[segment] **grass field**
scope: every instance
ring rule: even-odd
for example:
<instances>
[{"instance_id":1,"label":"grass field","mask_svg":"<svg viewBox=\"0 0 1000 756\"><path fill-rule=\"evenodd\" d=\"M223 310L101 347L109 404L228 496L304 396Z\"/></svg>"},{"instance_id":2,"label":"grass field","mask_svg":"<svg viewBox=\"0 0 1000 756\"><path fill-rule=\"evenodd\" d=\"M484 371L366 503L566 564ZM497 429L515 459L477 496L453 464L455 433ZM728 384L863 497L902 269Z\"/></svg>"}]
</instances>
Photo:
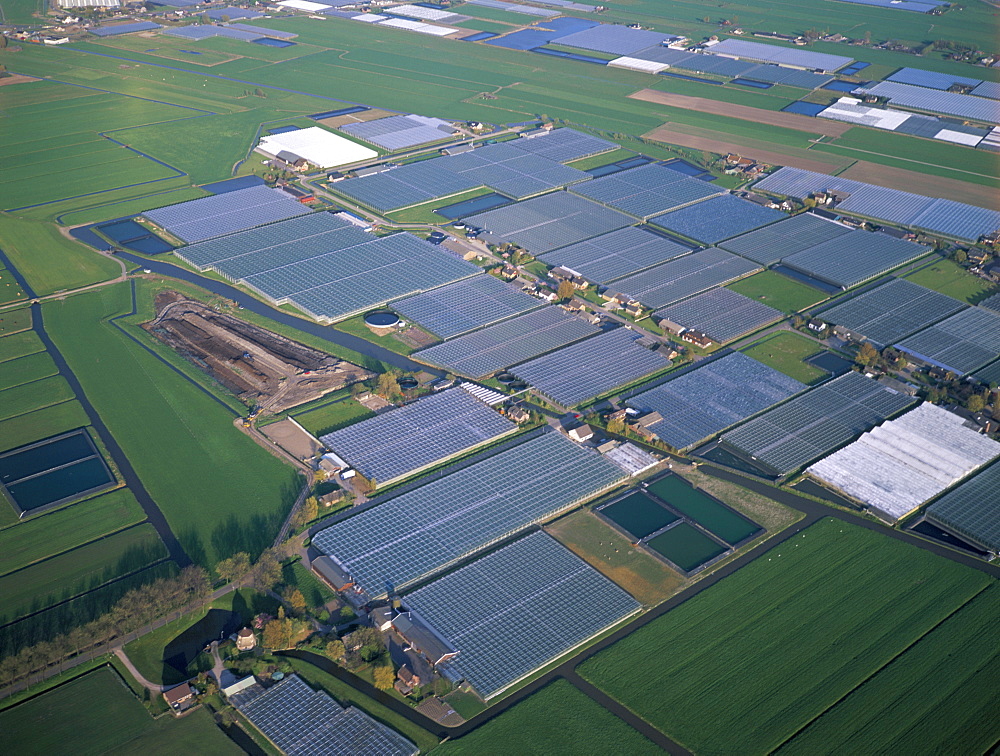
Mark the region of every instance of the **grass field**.
<instances>
[{"instance_id":1,"label":"grass field","mask_svg":"<svg viewBox=\"0 0 1000 756\"><path fill-rule=\"evenodd\" d=\"M293 471L232 426L233 415L209 395L120 333L106 318L130 309L129 289L124 283L44 305L47 328L93 403L124 450L189 555L198 563L208 565L239 550L256 554L270 543L287 507L297 494L298 483Z\"/></svg>"},{"instance_id":2,"label":"grass field","mask_svg":"<svg viewBox=\"0 0 1000 756\"><path fill-rule=\"evenodd\" d=\"M335 402L298 415L294 415L294 419L316 437L371 417L376 414L366 408L353 398L345 398Z\"/></svg>"},{"instance_id":3,"label":"grass field","mask_svg":"<svg viewBox=\"0 0 1000 756\"><path fill-rule=\"evenodd\" d=\"M90 425L89 418L80 403L74 399L5 420L0 421L0 451L5 451L70 430Z\"/></svg>"},{"instance_id":4,"label":"grass field","mask_svg":"<svg viewBox=\"0 0 1000 756\"><path fill-rule=\"evenodd\" d=\"M0 312L0 343L2 343L2 339L12 334L19 333L31 328L32 322L31 312L29 308L16 308ZM0 348L0 356L3 355L2 348ZM0 361L8 358L3 356Z\"/></svg>"},{"instance_id":5,"label":"grass field","mask_svg":"<svg viewBox=\"0 0 1000 756\"><path fill-rule=\"evenodd\" d=\"M5 747L18 754L48 754L71 749L75 755L146 753L161 754L176 753L178 749L205 754L239 754L241 750L216 727L207 711L199 711L178 720L169 715L155 721L114 671L108 667L101 667L0 713L0 726L5 734Z\"/></svg>"},{"instance_id":6,"label":"grass field","mask_svg":"<svg viewBox=\"0 0 1000 756\"><path fill-rule=\"evenodd\" d=\"M299 560L289 565L285 565L283 569L283 579L286 586L299 589L305 598L307 607L312 608L318 607L335 597L335 593L322 582Z\"/></svg>"},{"instance_id":7,"label":"grass field","mask_svg":"<svg viewBox=\"0 0 1000 756\"><path fill-rule=\"evenodd\" d=\"M794 313L821 302L827 298L825 294L807 285L770 270L762 272L730 284L727 288L787 313Z\"/></svg>"},{"instance_id":8,"label":"grass field","mask_svg":"<svg viewBox=\"0 0 1000 756\"><path fill-rule=\"evenodd\" d=\"M561 678L551 683L505 712L465 736L442 744L435 752L442 756L532 754L539 756L554 754L569 756L590 756L594 754L626 756L663 753L658 747Z\"/></svg>"},{"instance_id":9,"label":"grass field","mask_svg":"<svg viewBox=\"0 0 1000 756\"><path fill-rule=\"evenodd\" d=\"M65 238L54 226L37 222L17 219L0 214L0 247L39 296L63 290L68 290L111 279L121 272L118 263L91 250L78 242Z\"/></svg>"},{"instance_id":10,"label":"grass field","mask_svg":"<svg viewBox=\"0 0 1000 756\"><path fill-rule=\"evenodd\" d=\"M1000 290L983 279L968 273L959 265L952 260L942 259L904 277L915 283L971 304L975 304Z\"/></svg>"},{"instance_id":11,"label":"grass field","mask_svg":"<svg viewBox=\"0 0 1000 756\"><path fill-rule=\"evenodd\" d=\"M85 592L124 574L137 570L167 555L166 549L160 541L152 525L142 524L52 557L0 578L0 591L5 597L3 612L8 621Z\"/></svg>"},{"instance_id":12,"label":"grass field","mask_svg":"<svg viewBox=\"0 0 1000 756\"><path fill-rule=\"evenodd\" d=\"M687 748L702 753L759 753L774 749L870 677L992 582L986 575L874 532L827 518L699 595L640 629L583 664L581 674ZM952 664L962 666L965 649L952 647ZM986 726L969 718L964 725L973 728Z\"/></svg>"},{"instance_id":13,"label":"grass field","mask_svg":"<svg viewBox=\"0 0 1000 756\"><path fill-rule=\"evenodd\" d=\"M144 519L144 514L131 492L126 489L120 489L23 521L0 531L0 575L76 547L110 533L123 529Z\"/></svg>"},{"instance_id":14,"label":"grass field","mask_svg":"<svg viewBox=\"0 0 1000 756\"><path fill-rule=\"evenodd\" d=\"M39 0L4 0L0 5L3 13L3 17L6 24L21 24L25 25L42 23L41 19L34 17L34 13L43 14L46 8L45 4Z\"/></svg>"},{"instance_id":15,"label":"grass field","mask_svg":"<svg viewBox=\"0 0 1000 756\"><path fill-rule=\"evenodd\" d=\"M5 305L25 298L26 294L15 279L12 273L0 264L0 305Z\"/></svg>"},{"instance_id":16,"label":"grass field","mask_svg":"<svg viewBox=\"0 0 1000 756\"><path fill-rule=\"evenodd\" d=\"M63 402L74 399L75 395L66 380L61 376L50 376L33 382L20 385L0 391L0 420L11 418Z\"/></svg>"},{"instance_id":17,"label":"grass field","mask_svg":"<svg viewBox=\"0 0 1000 756\"><path fill-rule=\"evenodd\" d=\"M1000 699L1000 653L992 631L1000 611L1000 589L995 583L918 641L915 645L849 694L778 751L782 754L813 754L819 751L910 753L925 752L934 744L940 744L940 752L987 753L1000 737L1000 727L995 716L995 702ZM960 661L956 662L955 651L961 649Z\"/></svg>"},{"instance_id":18,"label":"grass field","mask_svg":"<svg viewBox=\"0 0 1000 756\"><path fill-rule=\"evenodd\" d=\"M580 510L572 513L546 526L548 532L594 567L627 591L643 604L654 605L664 600L682 588L686 582L682 576L669 568L662 562L642 551L633 548L626 537L587 510Z\"/></svg>"},{"instance_id":19,"label":"grass field","mask_svg":"<svg viewBox=\"0 0 1000 756\"><path fill-rule=\"evenodd\" d=\"M782 331L770 335L742 350L747 355L803 383L809 384L827 376L827 372L803 361L821 350L821 345L799 334L788 331Z\"/></svg>"},{"instance_id":20,"label":"grass field","mask_svg":"<svg viewBox=\"0 0 1000 756\"><path fill-rule=\"evenodd\" d=\"M6 390L56 375L58 371L52 358L45 352L37 352L0 363L0 391Z\"/></svg>"},{"instance_id":21,"label":"grass field","mask_svg":"<svg viewBox=\"0 0 1000 756\"><path fill-rule=\"evenodd\" d=\"M35 331L23 331L0 338L0 363L44 351L44 346Z\"/></svg>"}]
</instances>

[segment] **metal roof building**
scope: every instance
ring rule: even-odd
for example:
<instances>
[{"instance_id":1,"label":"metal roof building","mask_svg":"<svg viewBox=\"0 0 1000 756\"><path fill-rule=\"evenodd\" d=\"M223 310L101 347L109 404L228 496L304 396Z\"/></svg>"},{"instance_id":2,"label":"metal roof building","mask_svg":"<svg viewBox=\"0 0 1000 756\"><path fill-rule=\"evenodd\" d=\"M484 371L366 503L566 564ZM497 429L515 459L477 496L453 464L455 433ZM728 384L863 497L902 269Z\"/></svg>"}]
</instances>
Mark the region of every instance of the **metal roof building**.
<instances>
[{"instance_id":1,"label":"metal roof building","mask_svg":"<svg viewBox=\"0 0 1000 756\"><path fill-rule=\"evenodd\" d=\"M728 56L761 62L780 64L799 68L823 71L835 71L853 62L853 58L842 56L815 52L798 48L792 48L738 39L729 38L707 49L711 54Z\"/></svg>"},{"instance_id":2,"label":"metal roof building","mask_svg":"<svg viewBox=\"0 0 1000 756\"><path fill-rule=\"evenodd\" d=\"M891 105L924 111L949 115L995 124L1000 123L1000 103L989 99L957 93L927 89L923 87L897 83L884 80L873 85L860 87L854 90L854 94L869 94L888 99Z\"/></svg>"},{"instance_id":3,"label":"metal roof building","mask_svg":"<svg viewBox=\"0 0 1000 756\"><path fill-rule=\"evenodd\" d=\"M928 508L925 518L986 551L1000 552L1000 461L973 476L943 496Z\"/></svg>"},{"instance_id":4,"label":"metal roof building","mask_svg":"<svg viewBox=\"0 0 1000 756\"><path fill-rule=\"evenodd\" d=\"M809 474L871 507L892 521L897 521L983 465L1000 456L1000 443L964 426L964 418L925 402L897 419L887 422L862 435L857 441L807 468Z\"/></svg>"}]
</instances>

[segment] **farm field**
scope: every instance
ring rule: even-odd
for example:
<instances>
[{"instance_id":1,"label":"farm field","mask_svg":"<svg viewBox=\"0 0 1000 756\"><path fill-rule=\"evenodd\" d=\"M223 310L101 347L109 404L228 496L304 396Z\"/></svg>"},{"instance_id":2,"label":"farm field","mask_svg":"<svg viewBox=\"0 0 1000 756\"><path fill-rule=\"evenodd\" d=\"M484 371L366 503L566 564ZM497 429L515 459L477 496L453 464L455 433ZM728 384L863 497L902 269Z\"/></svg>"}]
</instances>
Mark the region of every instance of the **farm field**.
<instances>
[{"instance_id":1,"label":"farm field","mask_svg":"<svg viewBox=\"0 0 1000 756\"><path fill-rule=\"evenodd\" d=\"M202 389L176 373L143 348L125 337L107 318L130 310L129 286L120 284L44 305L47 328L99 412L129 458L149 492L157 502L185 550L195 562L208 566L240 550L255 555L269 544L299 486L293 471L233 427L233 414ZM144 422L135 423L135 410L142 407ZM105 380L111 370L117 379L113 382Z\"/></svg>"},{"instance_id":2,"label":"farm field","mask_svg":"<svg viewBox=\"0 0 1000 756\"><path fill-rule=\"evenodd\" d=\"M4 420L0 420L0 452L5 451L73 429L88 426L90 421L82 406L76 399L67 401Z\"/></svg>"},{"instance_id":3,"label":"farm field","mask_svg":"<svg viewBox=\"0 0 1000 756\"><path fill-rule=\"evenodd\" d=\"M0 726L4 730L6 747L19 754L42 754L64 751L70 743L75 754L130 753L168 753L175 753L177 748L192 749L205 754L238 754L241 750L217 728L206 711L199 711L178 720L169 715L155 721L110 667L102 667L50 690L42 695L0 713Z\"/></svg>"},{"instance_id":4,"label":"farm field","mask_svg":"<svg viewBox=\"0 0 1000 756\"><path fill-rule=\"evenodd\" d=\"M13 334L24 332L31 328L32 324L32 319L31 310L26 307L11 309L0 312L0 344L3 344L3 338ZM4 356L3 348L0 348L0 362L18 355ZM25 354L40 350L22 350ZM15 351L20 350L19 346Z\"/></svg>"},{"instance_id":5,"label":"farm field","mask_svg":"<svg viewBox=\"0 0 1000 756\"><path fill-rule=\"evenodd\" d=\"M58 404L76 398L66 379L61 376L51 376L28 383L23 384L0 391L0 420L11 418L39 409Z\"/></svg>"},{"instance_id":6,"label":"farm field","mask_svg":"<svg viewBox=\"0 0 1000 756\"><path fill-rule=\"evenodd\" d=\"M0 337L0 363L2 363L28 355L44 351L44 346L36 333L32 331L22 331L20 332Z\"/></svg>"},{"instance_id":7,"label":"farm field","mask_svg":"<svg viewBox=\"0 0 1000 756\"><path fill-rule=\"evenodd\" d=\"M0 578L0 591L5 597L3 613L7 621L11 620L87 591L125 574L138 570L168 555L151 524L142 524L37 563Z\"/></svg>"},{"instance_id":8,"label":"farm field","mask_svg":"<svg viewBox=\"0 0 1000 756\"><path fill-rule=\"evenodd\" d=\"M746 355L787 375L806 384L812 383L828 375L825 371L803 361L823 349L821 345L797 333L789 331L780 331L765 338L742 350Z\"/></svg>"},{"instance_id":9,"label":"farm field","mask_svg":"<svg viewBox=\"0 0 1000 756\"><path fill-rule=\"evenodd\" d=\"M300 561L296 561L289 565L285 565L283 569L283 580L286 586L295 588L301 591L306 601L306 606L312 608L321 606L336 596L323 582L322 582Z\"/></svg>"},{"instance_id":10,"label":"farm field","mask_svg":"<svg viewBox=\"0 0 1000 756\"><path fill-rule=\"evenodd\" d=\"M991 285L983 279L970 274L952 260L946 259L936 259L933 263L905 276L906 279L912 282L970 304L975 304L998 291L997 287Z\"/></svg>"},{"instance_id":11,"label":"farm field","mask_svg":"<svg viewBox=\"0 0 1000 756\"><path fill-rule=\"evenodd\" d=\"M52 358L45 352L37 352L0 363L0 391L7 390L57 375L58 371Z\"/></svg>"},{"instance_id":12,"label":"farm field","mask_svg":"<svg viewBox=\"0 0 1000 756\"><path fill-rule=\"evenodd\" d=\"M782 754L811 754L821 750L849 752L863 750L901 753L923 751L932 743L942 743L942 748L957 753L988 753L1000 734L993 712L1000 693L1000 655L992 630L1000 610L1000 588L993 584L816 720L778 750ZM962 663L955 663L954 651L961 648Z\"/></svg>"},{"instance_id":13,"label":"farm field","mask_svg":"<svg viewBox=\"0 0 1000 756\"><path fill-rule=\"evenodd\" d=\"M868 530L826 518L698 596L643 627L581 665L579 671L587 679L689 749L706 753L763 752L776 748L993 583L986 575ZM963 725L975 730L986 724L970 718ZM965 649L951 646L952 665Z\"/></svg>"},{"instance_id":14,"label":"farm field","mask_svg":"<svg viewBox=\"0 0 1000 756\"><path fill-rule=\"evenodd\" d=\"M743 295L762 302L786 313L794 313L821 302L827 298L825 294L807 285L770 270L765 271L733 283L726 287Z\"/></svg>"},{"instance_id":15,"label":"farm field","mask_svg":"<svg viewBox=\"0 0 1000 756\"><path fill-rule=\"evenodd\" d=\"M297 415L293 415L294 419L315 436L319 436L371 417L375 414L352 398L345 398L332 403Z\"/></svg>"},{"instance_id":16,"label":"farm field","mask_svg":"<svg viewBox=\"0 0 1000 756\"><path fill-rule=\"evenodd\" d=\"M12 273L0 263L0 305L5 305L26 298L26 294L15 279Z\"/></svg>"},{"instance_id":17,"label":"farm field","mask_svg":"<svg viewBox=\"0 0 1000 756\"><path fill-rule=\"evenodd\" d=\"M0 215L0 247L12 261L18 271L35 291L40 296L108 280L120 274L121 270L117 262L102 256L78 242L66 238L54 226L37 222L17 219L6 215Z\"/></svg>"},{"instance_id":18,"label":"farm field","mask_svg":"<svg viewBox=\"0 0 1000 756\"><path fill-rule=\"evenodd\" d=\"M609 756L625 756L663 753L660 749L611 713L594 702L567 681L558 679L467 735L444 743L435 750L442 756L500 756L513 753L540 755L559 753L568 756L588 756L599 753Z\"/></svg>"},{"instance_id":19,"label":"farm field","mask_svg":"<svg viewBox=\"0 0 1000 756\"><path fill-rule=\"evenodd\" d=\"M142 521L145 516L131 492L123 488L34 517L0 530L0 574L4 574L32 563L55 555Z\"/></svg>"}]
</instances>

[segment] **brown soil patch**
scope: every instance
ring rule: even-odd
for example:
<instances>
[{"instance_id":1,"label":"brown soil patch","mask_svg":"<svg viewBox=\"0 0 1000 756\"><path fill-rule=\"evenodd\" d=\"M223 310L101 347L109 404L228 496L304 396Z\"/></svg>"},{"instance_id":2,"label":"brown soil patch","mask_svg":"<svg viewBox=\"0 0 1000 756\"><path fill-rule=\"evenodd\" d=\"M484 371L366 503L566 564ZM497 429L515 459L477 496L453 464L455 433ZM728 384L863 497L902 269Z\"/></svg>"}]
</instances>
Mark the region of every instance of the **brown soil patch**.
<instances>
[{"instance_id":1,"label":"brown soil patch","mask_svg":"<svg viewBox=\"0 0 1000 756\"><path fill-rule=\"evenodd\" d=\"M817 159L801 157L802 154L812 154L805 150L791 148L786 152L779 152L772 149L762 149L751 145L745 139L738 142L725 139L689 134L672 124L667 124L643 135L643 137L666 143L720 154L737 153L748 158L771 165L791 166L802 169L823 173L831 173L844 165L846 161L835 158L827 159L825 155L817 155Z\"/></svg>"},{"instance_id":2,"label":"brown soil patch","mask_svg":"<svg viewBox=\"0 0 1000 756\"><path fill-rule=\"evenodd\" d=\"M316 122L327 127L336 128L348 124L369 121L389 116L394 114L384 110L374 109L366 111L321 119Z\"/></svg>"},{"instance_id":3,"label":"brown soil patch","mask_svg":"<svg viewBox=\"0 0 1000 756\"><path fill-rule=\"evenodd\" d=\"M158 317L142 326L151 334L172 348L246 402L254 400L262 411L276 413L323 396L335 390L373 376L369 371L237 318L217 312L206 304L185 298L176 291L158 293L154 302Z\"/></svg>"},{"instance_id":4,"label":"brown soil patch","mask_svg":"<svg viewBox=\"0 0 1000 756\"><path fill-rule=\"evenodd\" d=\"M6 77L0 78L0 86L5 86L14 84L31 82L40 80L39 78L18 74L13 74Z\"/></svg>"},{"instance_id":5,"label":"brown soil patch","mask_svg":"<svg viewBox=\"0 0 1000 756\"><path fill-rule=\"evenodd\" d=\"M862 181L884 187L902 190L926 196L950 199L990 209L1000 209L1000 192L992 188L957 180L928 175L914 171L886 166L866 161L858 161L841 175L845 178Z\"/></svg>"},{"instance_id":6,"label":"brown soil patch","mask_svg":"<svg viewBox=\"0 0 1000 756\"><path fill-rule=\"evenodd\" d=\"M630 98L683 109L731 117L754 122L830 136L840 136L851 128L853 124L826 120L798 114L767 110L697 97L681 95L649 89L644 89L629 95Z\"/></svg>"},{"instance_id":7,"label":"brown soil patch","mask_svg":"<svg viewBox=\"0 0 1000 756\"><path fill-rule=\"evenodd\" d=\"M298 459L305 460L315 456L322 450L322 446L309 434L290 419L280 421L264 426L260 429L261 433L273 441Z\"/></svg>"},{"instance_id":8,"label":"brown soil patch","mask_svg":"<svg viewBox=\"0 0 1000 756\"><path fill-rule=\"evenodd\" d=\"M600 572L627 591L640 602L647 605L658 604L681 589L687 581L660 561L632 546L627 538L588 510L578 510L545 526L546 531Z\"/></svg>"}]
</instances>

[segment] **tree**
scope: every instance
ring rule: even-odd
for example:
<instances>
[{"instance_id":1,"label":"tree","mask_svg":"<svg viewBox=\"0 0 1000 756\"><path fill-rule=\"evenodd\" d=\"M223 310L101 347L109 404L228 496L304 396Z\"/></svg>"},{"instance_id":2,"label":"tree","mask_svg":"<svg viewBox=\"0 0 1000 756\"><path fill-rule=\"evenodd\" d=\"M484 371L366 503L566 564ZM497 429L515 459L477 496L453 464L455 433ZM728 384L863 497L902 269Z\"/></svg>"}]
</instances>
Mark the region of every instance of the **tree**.
<instances>
[{"instance_id":1,"label":"tree","mask_svg":"<svg viewBox=\"0 0 1000 756\"><path fill-rule=\"evenodd\" d=\"M374 671L374 684L377 689L382 690L388 690L393 687L395 680L395 674L392 666L377 666Z\"/></svg>"},{"instance_id":2,"label":"tree","mask_svg":"<svg viewBox=\"0 0 1000 756\"><path fill-rule=\"evenodd\" d=\"M303 519L305 523L309 523L317 518L319 513L319 507L318 500L314 495L306 498L302 508L303 514Z\"/></svg>"},{"instance_id":3,"label":"tree","mask_svg":"<svg viewBox=\"0 0 1000 756\"><path fill-rule=\"evenodd\" d=\"M557 291L557 296L564 301L572 299L575 291L575 288L573 284L570 280L564 279L559 283Z\"/></svg>"},{"instance_id":4,"label":"tree","mask_svg":"<svg viewBox=\"0 0 1000 756\"><path fill-rule=\"evenodd\" d=\"M300 589L295 588L289 592L286 598L288 602L296 612L303 612L306 607L306 600Z\"/></svg>"},{"instance_id":5,"label":"tree","mask_svg":"<svg viewBox=\"0 0 1000 756\"><path fill-rule=\"evenodd\" d=\"M292 638L294 634L294 628L293 621L289 618L280 618L269 621L264 627L262 643L265 648L276 650L286 649L292 647ZM279 614L282 612L279 607Z\"/></svg>"},{"instance_id":6,"label":"tree","mask_svg":"<svg viewBox=\"0 0 1000 756\"><path fill-rule=\"evenodd\" d=\"M221 560L216 566L216 571L220 579L226 582L235 582L247 574L251 567L249 555L244 552L238 552L231 557Z\"/></svg>"},{"instance_id":7,"label":"tree","mask_svg":"<svg viewBox=\"0 0 1000 756\"><path fill-rule=\"evenodd\" d=\"M6 48L8 44L8 40L6 36L4 35L0 35L0 49L4 49Z\"/></svg>"},{"instance_id":8,"label":"tree","mask_svg":"<svg viewBox=\"0 0 1000 756\"><path fill-rule=\"evenodd\" d=\"M251 575L254 587L261 591L269 590L282 581L282 567L277 552L273 549L267 549L262 553L254 567Z\"/></svg>"},{"instance_id":9,"label":"tree","mask_svg":"<svg viewBox=\"0 0 1000 756\"><path fill-rule=\"evenodd\" d=\"M619 418L614 418L607 423L607 432L613 434L622 434L625 429L625 423L623 419Z\"/></svg>"},{"instance_id":10,"label":"tree","mask_svg":"<svg viewBox=\"0 0 1000 756\"><path fill-rule=\"evenodd\" d=\"M969 411L976 413L983 411L986 405L986 397L982 394L973 394L967 399L966 406Z\"/></svg>"},{"instance_id":11,"label":"tree","mask_svg":"<svg viewBox=\"0 0 1000 756\"><path fill-rule=\"evenodd\" d=\"M326 655L334 661L344 658L346 651L343 641L337 639L327 642L325 649Z\"/></svg>"},{"instance_id":12,"label":"tree","mask_svg":"<svg viewBox=\"0 0 1000 756\"><path fill-rule=\"evenodd\" d=\"M954 254L954 258L957 263L962 264L966 262L968 258L967 252L964 249L958 248Z\"/></svg>"},{"instance_id":13,"label":"tree","mask_svg":"<svg viewBox=\"0 0 1000 756\"><path fill-rule=\"evenodd\" d=\"M879 359L879 353L870 342L864 342L859 349L855 359L857 364L865 366L870 366Z\"/></svg>"},{"instance_id":14,"label":"tree","mask_svg":"<svg viewBox=\"0 0 1000 756\"><path fill-rule=\"evenodd\" d=\"M388 401L401 395L401 390L397 379L395 375L389 372L386 372L379 375L378 380L377 393Z\"/></svg>"}]
</instances>

